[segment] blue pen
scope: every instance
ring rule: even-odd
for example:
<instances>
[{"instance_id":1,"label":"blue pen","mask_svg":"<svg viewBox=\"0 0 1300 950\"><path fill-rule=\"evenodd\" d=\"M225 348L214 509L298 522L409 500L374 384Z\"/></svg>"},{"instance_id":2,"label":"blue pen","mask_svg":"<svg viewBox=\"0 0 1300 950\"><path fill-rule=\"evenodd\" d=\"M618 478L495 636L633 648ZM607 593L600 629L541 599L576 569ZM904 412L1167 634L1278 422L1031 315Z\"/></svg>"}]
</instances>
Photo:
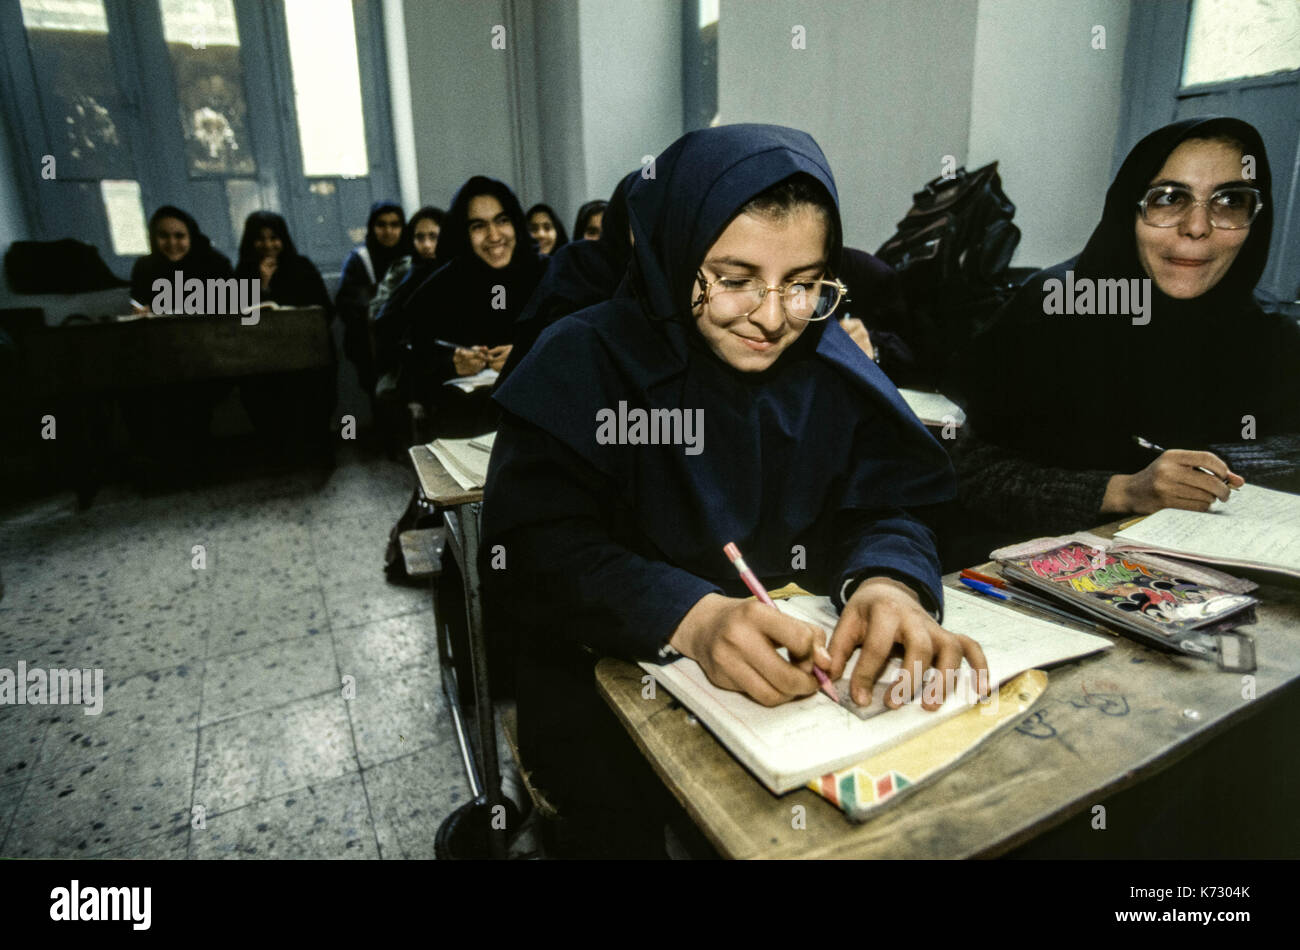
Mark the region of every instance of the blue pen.
<instances>
[{"instance_id":1,"label":"blue pen","mask_svg":"<svg viewBox=\"0 0 1300 950\"><path fill-rule=\"evenodd\" d=\"M981 594L1005 602L1021 604L1031 609L1053 614L1074 622L1092 626L1090 622L1073 614L1061 609L1014 596L1009 596L991 585L968 578L959 578L961 583Z\"/></svg>"}]
</instances>

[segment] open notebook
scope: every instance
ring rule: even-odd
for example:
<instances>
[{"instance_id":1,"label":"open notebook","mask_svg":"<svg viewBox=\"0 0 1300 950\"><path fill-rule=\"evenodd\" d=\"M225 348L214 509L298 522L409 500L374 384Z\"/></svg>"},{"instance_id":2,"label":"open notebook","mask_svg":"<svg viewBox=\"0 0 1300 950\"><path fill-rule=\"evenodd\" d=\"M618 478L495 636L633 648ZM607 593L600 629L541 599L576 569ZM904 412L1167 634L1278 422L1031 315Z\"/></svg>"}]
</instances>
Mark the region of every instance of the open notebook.
<instances>
[{"instance_id":1,"label":"open notebook","mask_svg":"<svg viewBox=\"0 0 1300 950\"><path fill-rule=\"evenodd\" d=\"M929 712L918 702L864 718L820 693L773 708L764 707L741 694L713 686L696 662L685 657L667 665L640 664L713 731L720 741L773 792L785 793L825 774L860 762L975 705L976 693L970 683L970 668L963 662L962 681L940 709ZM947 591L944 629L973 637L983 649L990 666L991 686L996 686L1020 672L1108 649L1113 641L1013 611L977 596ZM828 597L795 597L777 604L783 611L832 631L838 618ZM884 690L900 665L895 658L878 681L870 709L881 710ZM842 697L848 697L849 676L858 658L856 651L846 668L846 676L835 684Z\"/></svg>"},{"instance_id":2,"label":"open notebook","mask_svg":"<svg viewBox=\"0 0 1300 950\"><path fill-rule=\"evenodd\" d=\"M1112 551L1153 552L1223 565L1273 571L1300 578L1300 496L1248 484L1232 494L1228 503L1215 501L1209 512L1201 513L1175 509L1163 509L1116 532Z\"/></svg>"}]
</instances>

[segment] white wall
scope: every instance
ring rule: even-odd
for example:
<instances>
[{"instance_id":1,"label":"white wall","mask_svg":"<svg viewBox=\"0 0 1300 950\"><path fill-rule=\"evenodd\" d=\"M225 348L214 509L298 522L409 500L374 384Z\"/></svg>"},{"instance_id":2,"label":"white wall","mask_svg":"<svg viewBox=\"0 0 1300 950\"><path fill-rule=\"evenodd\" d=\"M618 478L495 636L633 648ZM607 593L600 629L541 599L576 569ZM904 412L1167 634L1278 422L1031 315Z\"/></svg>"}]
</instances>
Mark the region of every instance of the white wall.
<instances>
[{"instance_id":1,"label":"white wall","mask_svg":"<svg viewBox=\"0 0 1300 950\"><path fill-rule=\"evenodd\" d=\"M567 196L571 203L565 223L570 228L579 205L587 199L607 198L624 174L640 166L643 156L658 154L682 134L681 47L682 16L680 0L579 0L581 55L584 193Z\"/></svg>"},{"instance_id":2,"label":"white wall","mask_svg":"<svg viewBox=\"0 0 1300 950\"><path fill-rule=\"evenodd\" d=\"M968 139L977 14L975 0L851 0L777 0L760 4L733 0L722 0L719 23L719 106L721 123L764 122L793 126L812 134L828 157L839 189L847 244L873 251L889 237L909 206L911 193L940 173L944 154L964 162ZM792 49L792 26L806 29L806 49Z\"/></svg>"},{"instance_id":3,"label":"white wall","mask_svg":"<svg viewBox=\"0 0 1300 950\"><path fill-rule=\"evenodd\" d=\"M1121 86L1129 13L1127 0L980 0L977 26L969 144L970 168L998 159L1004 188L1017 207L1016 222L1023 235L1014 263L1018 266L1048 267L1080 252L1099 219L1111 175L1111 161L1121 116ZM1104 26L1105 49L1093 49L1093 26Z\"/></svg>"},{"instance_id":4,"label":"white wall","mask_svg":"<svg viewBox=\"0 0 1300 950\"><path fill-rule=\"evenodd\" d=\"M507 51L491 49L492 29L495 25L513 26L505 0L475 0L472 4L453 0L405 0L405 20L412 114L421 203L448 208L455 191L470 176L481 174L503 180L517 190L521 188L516 141L516 118L512 108L514 85L510 58L512 45L527 42L532 38L507 31Z\"/></svg>"},{"instance_id":5,"label":"white wall","mask_svg":"<svg viewBox=\"0 0 1300 950\"><path fill-rule=\"evenodd\" d=\"M1079 252L1099 217L1118 128L1128 5L1124 0L857 0L850 2L782 0L761 4L723 0L719 25L719 97L722 122L763 121L800 127L814 136L828 156L840 190L847 243L873 251L890 236L910 203L910 194L939 173L945 154L971 169L996 159L1023 235L1015 264L1046 267ZM807 28L807 50L791 49L792 26ZM1106 50L1092 49L1092 26L1106 27Z\"/></svg>"},{"instance_id":6,"label":"white wall","mask_svg":"<svg viewBox=\"0 0 1300 950\"><path fill-rule=\"evenodd\" d=\"M568 228L583 201L607 197L621 176L639 165L642 155L658 153L682 133L681 53L681 5L679 0L406 0L403 5L415 156L403 155L406 146L398 135L399 166L417 166L421 202L447 206L455 189L474 173L503 179L514 188L525 207L542 200L554 206ZM507 26L507 50L492 50L490 42L493 25Z\"/></svg>"},{"instance_id":7,"label":"white wall","mask_svg":"<svg viewBox=\"0 0 1300 950\"><path fill-rule=\"evenodd\" d=\"M0 257L13 241L30 239L30 231L16 182L18 173L15 156L12 151L14 139L6 116L0 113ZM32 168L39 167L33 161Z\"/></svg>"}]
</instances>

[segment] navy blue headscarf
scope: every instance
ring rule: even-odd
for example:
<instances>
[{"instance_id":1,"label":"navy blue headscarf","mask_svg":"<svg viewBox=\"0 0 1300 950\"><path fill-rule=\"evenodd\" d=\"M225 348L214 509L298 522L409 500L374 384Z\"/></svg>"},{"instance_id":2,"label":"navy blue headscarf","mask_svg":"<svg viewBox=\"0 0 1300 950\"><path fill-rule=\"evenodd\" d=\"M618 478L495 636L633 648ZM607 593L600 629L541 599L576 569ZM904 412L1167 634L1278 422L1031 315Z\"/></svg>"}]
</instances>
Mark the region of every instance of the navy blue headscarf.
<instances>
[{"instance_id":1,"label":"navy blue headscarf","mask_svg":"<svg viewBox=\"0 0 1300 950\"><path fill-rule=\"evenodd\" d=\"M484 506L484 538L506 544L514 559L502 582L510 586L541 577L528 602L534 624L563 616L569 635L616 654L648 656L698 599L713 590L744 594L721 546L735 540L756 572L769 586L793 581L836 596L844 579L863 567L909 581L936 607L940 601L938 563L929 531L903 511L951 499L955 482L945 453L905 405L892 384L833 319L814 323L767 370L751 374L733 368L709 349L689 313L694 276L709 248L749 200L793 175L806 174L823 187L833 203L829 260L839 260L840 226L834 181L821 150L807 134L777 126L741 125L691 131L656 159L653 178L634 180L628 199L636 281L626 281L614 297L551 325L495 398L506 413L494 450ZM631 408L703 413L703 451L688 455L682 446L598 444L598 412ZM599 523L618 546L589 564L578 557L569 565L562 553L585 549L576 537ZM559 464L571 490L536 479Z\"/></svg>"},{"instance_id":2,"label":"navy blue headscarf","mask_svg":"<svg viewBox=\"0 0 1300 950\"><path fill-rule=\"evenodd\" d=\"M413 248L407 239L405 228L405 214L400 204L391 200L381 200L373 203L367 219L365 245L369 252L374 272L376 284L382 281L390 265L398 259L413 254ZM401 239L392 247L386 247L377 240L374 230L376 220L381 215L389 212L396 213L404 230Z\"/></svg>"}]
</instances>

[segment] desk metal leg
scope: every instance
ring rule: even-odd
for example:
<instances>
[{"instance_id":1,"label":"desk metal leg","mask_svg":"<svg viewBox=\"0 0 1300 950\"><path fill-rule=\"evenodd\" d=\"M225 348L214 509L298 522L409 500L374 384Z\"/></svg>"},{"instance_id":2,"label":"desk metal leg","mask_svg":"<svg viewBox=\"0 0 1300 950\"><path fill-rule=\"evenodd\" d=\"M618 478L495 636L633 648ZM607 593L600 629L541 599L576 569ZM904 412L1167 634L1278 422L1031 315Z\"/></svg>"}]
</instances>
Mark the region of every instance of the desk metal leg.
<instances>
[{"instance_id":1,"label":"desk metal leg","mask_svg":"<svg viewBox=\"0 0 1300 950\"><path fill-rule=\"evenodd\" d=\"M488 671L488 653L483 619L478 561L480 503L458 505L459 525L462 533L463 571L471 660L474 676L473 690L479 737L480 774L491 813L496 814L497 806L502 805L500 786L500 771L496 739L495 714L491 698ZM494 828L490 837L493 858L505 857L505 831Z\"/></svg>"}]
</instances>

